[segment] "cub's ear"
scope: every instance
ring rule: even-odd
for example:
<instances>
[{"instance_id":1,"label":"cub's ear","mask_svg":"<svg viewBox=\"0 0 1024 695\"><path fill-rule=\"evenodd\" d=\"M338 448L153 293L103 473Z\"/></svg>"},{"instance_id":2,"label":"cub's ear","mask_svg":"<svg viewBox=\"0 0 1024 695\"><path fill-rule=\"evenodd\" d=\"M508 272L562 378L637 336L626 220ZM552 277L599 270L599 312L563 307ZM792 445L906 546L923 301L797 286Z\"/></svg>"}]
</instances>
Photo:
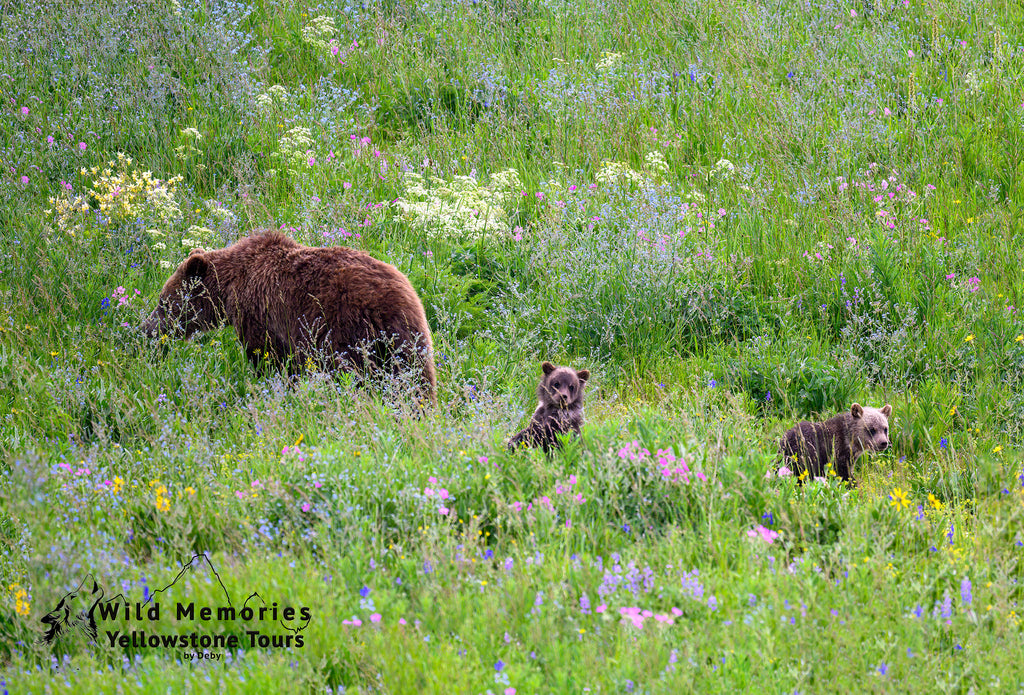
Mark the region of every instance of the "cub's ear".
<instances>
[{"instance_id":1,"label":"cub's ear","mask_svg":"<svg viewBox=\"0 0 1024 695\"><path fill-rule=\"evenodd\" d=\"M550 362L546 361L542 363L542 370L545 375L547 375L554 371L556 367Z\"/></svg>"},{"instance_id":2,"label":"cub's ear","mask_svg":"<svg viewBox=\"0 0 1024 695\"><path fill-rule=\"evenodd\" d=\"M854 403L851 408L851 413L854 418L860 418L864 415L864 410L862 406L858 403Z\"/></svg>"},{"instance_id":3,"label":"cub's ear","mask_svg":"<svg viewBox=\"0 0 1024 695\"><path fill-rule=\"evenodd\" d=\"M890 417L892 412L892 408L890 404L886 404L881 410L881 413L888 418Z\"/></svg>"},{"instance_id":4,"label":"cub's ear","mask_svg":"<svg viewBox=\"0 0 1024 695\"><path fill-rule=\"evenodd\" d=\"M589 379L590 375L590 371L585 369L575 372L580 382L585 382Z\"/></svg>"},{"instance_id":5,"label":"cub's ear","mask_svg":"<svg viewBox=\"0 0 1024 695\"><path fill-rule=\"evenodd\" d=\"M205 251L201 248L193 248L190 252L189 256L191 257L192 256L205 253Z\"/></svg>"},{"instance_id":6,"label":"cub's ear","mask_svg":"<svg viewBox=\"0 0 1024 695\"><path fill-rule=\"evenodd\" d=\"M200 278L205 277L208 266L208 262L204 254L201 250L194 250L184 263L184 273L185 277L194 278Z\"/></svg>"}]
</instances>

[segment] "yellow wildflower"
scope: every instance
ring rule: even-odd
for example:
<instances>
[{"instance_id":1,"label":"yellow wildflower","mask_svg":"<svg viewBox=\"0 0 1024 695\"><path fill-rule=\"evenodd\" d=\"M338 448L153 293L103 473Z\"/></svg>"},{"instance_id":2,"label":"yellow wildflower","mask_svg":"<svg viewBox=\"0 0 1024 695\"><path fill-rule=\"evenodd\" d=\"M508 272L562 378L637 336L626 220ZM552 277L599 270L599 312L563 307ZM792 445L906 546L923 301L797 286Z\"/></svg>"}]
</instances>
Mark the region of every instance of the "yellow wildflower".
<instances>
[{"instance_id":1,"label":"yellow wildflower","mask_svg":"<svg viewBox=\"0 0 1024 695\"><path fill-rule=\"evenodd\" d=\"M30 612L30 603L27 590L15 582L8 587L13 594L15 601L15 612L22 617L27 618Z\"/></svg>"},{"instance_id":2,"label":"yellow wildflower","mask_svg":"<svg viewBox=\"0 0 1024 695\"><path fill-rule=\"evenodd\" d=\"M894 506L898 511L905 507L910 507L910 502L905 493L898 486L892 490L890 497L890 506Z\"/></svg>"},{"instance_id":3,"label":"yellow wildflower","mask_svg":"<svg viewBox=\"0 0 1024 695\"><path fill-rule=\"evenodd\" d=\"M158 511L165 512L169 512L170 508L170 499L168 495L168 490L165 485L161 485L155 489L155 505Z\"/></svg>"}]
</instances>

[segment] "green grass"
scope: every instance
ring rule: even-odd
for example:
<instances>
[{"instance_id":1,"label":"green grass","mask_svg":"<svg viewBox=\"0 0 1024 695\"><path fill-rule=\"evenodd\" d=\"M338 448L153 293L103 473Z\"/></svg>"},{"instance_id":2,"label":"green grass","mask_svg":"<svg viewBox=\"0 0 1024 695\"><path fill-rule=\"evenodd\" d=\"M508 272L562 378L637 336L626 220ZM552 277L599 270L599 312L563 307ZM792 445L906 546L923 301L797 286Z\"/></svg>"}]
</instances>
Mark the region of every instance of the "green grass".
<instances>
[{"instance_id":1,"label":"green grass","mask_svg":"<svg viewBox=\"0 0 1024 695\"><path fill-rule=\"evenodd\" d=\"M1020 690L1024 499L1024 278L1022 267L1024 11L1005 2L832 4L507 1L295 4L22 0L5 7L0 63L0 675L7 692L225 691L230 692L1008 692ZM253 371L230 327L184 342L150 345L135 328L154 306L162 283L193 246L221 247L257 228L280 227L306 245L355 245L405 271L422 297L437 349L439 407L417 421L347 376L308 372L293 381ZM777 437L798 420L830 416L854 403L894 406L891 450L858 462L856 487L773 476ZM503 443L529 419L542 359L591 370L584 434L554 455L507 452ZM71 634L52 648L39 643L44 615L83 581L135 602L170 583L194 553L207 553L220 578L197 571L161 595L162 618L101 620L96 644ZM221 606L224 593L239 606L248 597L311 610L302 648L253 648L245 630L294 635L275 621L193 621L175 616L175 602ZM191 664L180 649L110 647L109 632L242 637L242 650L216 650L218 661ZM493 194L487 229L474 233L463 212ZM437 190L462 175L476 180L443 200ZM521 185L504 195L494 182L512 168ZM412 193L404 171L423 174L427 194ZM395 200L431 204L403 214Z\"/></svg>"}]
</instances>

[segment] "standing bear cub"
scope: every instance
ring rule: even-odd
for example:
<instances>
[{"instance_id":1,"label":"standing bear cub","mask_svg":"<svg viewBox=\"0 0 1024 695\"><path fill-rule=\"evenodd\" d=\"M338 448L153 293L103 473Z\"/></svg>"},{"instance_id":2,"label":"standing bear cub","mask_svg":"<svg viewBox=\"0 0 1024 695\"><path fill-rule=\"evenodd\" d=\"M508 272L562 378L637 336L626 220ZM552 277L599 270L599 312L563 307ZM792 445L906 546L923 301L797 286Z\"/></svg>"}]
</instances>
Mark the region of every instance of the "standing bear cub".
<instances>
[{"instance_id":1,"label":"standing bear cub","mask_svg":"<svg viewBox=\"0 0 1024 695\"><path fill-rule=\"evenodd\" d=\"M843 412L823 422L815 423L804 421L787 431L779 442L779 450L787 465L799 476L804 473L812 477L824 477L831 467L838 476L846 481L851 481L854 462L864 452L882 452L890 446L888 422L893 409L888 404L878 409L854 403L848 412Z\"/></svg>"},{"instance_id":2,"label":"standing bear cub","mask_svg":"<svg viewBox=\"0 0 1024 695\"><path fill-rule=\"evenodd\" d=\"M542 365L543 376L537 390L538 404L528 427L511 438L507 446L513 450L522 445L533 447L541 446L546 453L552 448L561 446L556 436L561 433L573 432L579 435L583 421L583 402L585 384L591 373L587 370L576 371L568 367L556 366L546 360Z\"/></svg>"},{"instance_id":3,"label":"standing bear cub","mask_svg":"<svg viewBox=\"0 0 1024 695\"><path fill-rule=\"evenodd\" d=\"M361 251L345 247L317 248L303 246L273 230L246 237L223 249L207 251L195 249L164 284L157 307L140 328L150 336L169 334L186 337L227 324L233 326L253 366L265 361L281 370L287 361L292 372L314 359L327 360L329 366L368 374L381 373L397 376L412 371L416 376L418 396L436 404L436 379L430 331L421 301L407 278L398 269Z\"/></svg>"}]
</instances>

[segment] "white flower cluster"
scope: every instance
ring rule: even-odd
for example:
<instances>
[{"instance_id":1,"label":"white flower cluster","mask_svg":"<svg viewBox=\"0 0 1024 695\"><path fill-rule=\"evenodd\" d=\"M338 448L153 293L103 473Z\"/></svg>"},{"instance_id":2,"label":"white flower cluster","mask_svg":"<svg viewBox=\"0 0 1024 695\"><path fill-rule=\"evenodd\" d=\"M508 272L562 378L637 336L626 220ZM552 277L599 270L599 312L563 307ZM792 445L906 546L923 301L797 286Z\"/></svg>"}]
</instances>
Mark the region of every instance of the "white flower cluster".
<instances>
[{"instance_id":1,"label":"white flower cluster","mask_svg":"<svg viewBox=\"0 0 1024 695\"><path fill-rule=\"evenodd\" d=\"M497 233L508 233L510 229L508 208L523 188L516 170L510 169L492 175L486 186L480 184L475 177L467 176L456 176L450 181L434 177L426 179L418 173L410 172L403 174L405 197L397 199L393 204L410 224L420 227L433 236L477 239Z\"/></svg>"},{"instance_id":2,"label":"white flower cluster","mask_svg":"<svg viewBox=\"0 0 1024 695\"><path fill-rule=\"evenodd\" d=\"M633 169L625 162L611 161L602 162L594 177L598 182L604 184L626 183L642 187L649 187L663 182L669 171L669 167L662 152L652 151L645 156L645 166L643 171L639 172Z\"/></svg>"},{"instance_id":3,"label":"white flower cluster","mask_svg":"<svg viewBox=\"0 0 1024 695\"><path fill-rule=\"evenodd\" d=\"M311 20L302 30L302 38L303 42L318 49L324 50L328 50L328 42L333 38L337 31L335 23L333 18L325 15L319 15Z\"/></svg>"},{"instance_id":4,"label":"white flower cluster","mask_svg":"<svg viewBox=\"0 0 1024 695\"><path fill-rule=\"evenodd\" d=\"M309 129L299 126L290 129L280 137L278 156L283 160L286 167L296 172L307 166L313 143L312 135Z\"/></svg>"},{"instance_id":5,"label":"white flower cluster","mask_svg":"<svg viewBox=\"0 0 1024 695\"><path fill-rule=\"evenodd\" d=\"M287 88L281 85L272 85L265 93L258 95L255 99L256 106L262 113L269 114L280 110L288 103L289 95Z\"/></svg>"},{"instance_id":6,"label":"white flower cluster","mask_svg":"<svg viewBox=\"0 0 1024 695\"><path fill-rule=\"evenodd\" d=\"M602 58L596 65L596 69L600 72L605 72L614 69L623 63L624 54L610 51L604 51L602 54Z\"/></svg>"},{"instance_id":7,"label":"white flower cluster","mask_svg":"<svg viewBox=\"0 0 1024 695\"><path fill-rule=\"evenodd\" d=\"M194 127L188 127L180 131L180 136L184 143L175 148L175 152L179 160L185 161L193 155L200 156L204 153L197 145L203 138L202 134ZM200 164L199 167L204 166Z\"/></svg>"},{"instance_id":8,"label":"white flower cluster","mask_svg":"<svg viewBox=\"0 0 1024 695\"><path fill-rule=\"evenodd\" d=\"M735 173L735 165L728 160L724 159L720 159L710 170L708 176L709 180L714 179L728 180L732 178Z\"/></svg>"},{"instance_id":9,"label":"white flower cluster","mask_svg":"<svg viewBox=\"0 0 1024 695\"><path fill-rule=\"evenodd\" d=\"M596 180L600 183L605 184L615 184L623 182L627 182L638 186L643 184L644 178L642 174L632 169L627 163L611 161L606 161L601 163L599 168L595 175Z\"/></svg>"},{"instance_id":10,"label":"white flower cluster","mask_svg":"<svg viewBox=\"0 0 1024 695\"><path fill-rule=\"evenodd\" d=\"M217 233L213 230L206 227L196 225L192 225L187 230L181 241L181 245L189 249L198 248L208 249L220 246Z\"/></svg>"}]
</instances>

